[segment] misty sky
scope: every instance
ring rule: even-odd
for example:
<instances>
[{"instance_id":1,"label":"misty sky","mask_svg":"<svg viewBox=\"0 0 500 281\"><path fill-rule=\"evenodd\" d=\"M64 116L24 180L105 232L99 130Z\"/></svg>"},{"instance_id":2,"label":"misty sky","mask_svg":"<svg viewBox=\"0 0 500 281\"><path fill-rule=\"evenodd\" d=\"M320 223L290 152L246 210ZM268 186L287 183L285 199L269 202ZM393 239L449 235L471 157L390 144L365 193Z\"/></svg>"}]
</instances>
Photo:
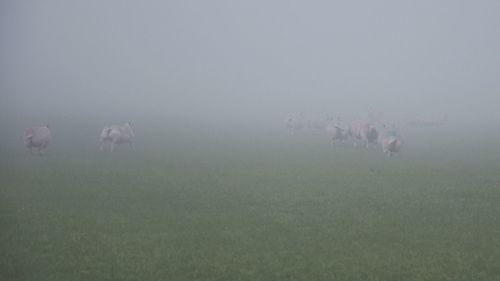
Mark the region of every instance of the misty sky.
<instances>
[{"instance_id":1,"label":"misty sky","mask_svg":"<svg viewBox=\"0 0 500 281\"><path fill-rule=\"evenodd\" d=\"M1 107L4 112L29 110L76 112L112 111L124 118L124 112L151 114L173 113L200 116L239 114L248 117L253 115L280 114L291 111L322 112L351 112L357 114L368 109L414 113L420 111L434 113L444 111L481 114L486 118L495 113L500 101L500 1L262 1L151 1L93 0L89 1L43 0L32 1L0 0L0 81Z\"/></svg>"}]
</instances>

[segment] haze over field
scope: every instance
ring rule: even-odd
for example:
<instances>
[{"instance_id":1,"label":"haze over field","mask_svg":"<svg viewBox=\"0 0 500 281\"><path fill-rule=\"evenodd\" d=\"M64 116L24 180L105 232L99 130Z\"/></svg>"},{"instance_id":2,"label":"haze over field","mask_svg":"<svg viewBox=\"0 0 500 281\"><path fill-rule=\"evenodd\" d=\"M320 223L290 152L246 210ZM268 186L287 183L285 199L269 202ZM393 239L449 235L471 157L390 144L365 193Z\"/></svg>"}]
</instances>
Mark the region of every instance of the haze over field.
<instances>
[{"instance_id":1,"label":"haze over field","mask_svg":"<svg viewBox=\"0 0 500 281\"><path fill-rule=\"evenodd\" d=\"M262 1L130 1L0 0L0 239L0 280L433 280L500 280L500 223L500 1ZM112 153L110 147L121 142L122 146Z\"/></svg>"},{"instance_id":2,"label":"haze over field","mask_svg":"<svg viewBox=\"0 0 500 281\"><path fill-rule=\"evenodd\" d=\"M471 121L475 124L494 124L500 120L497 107L500 102L500 57L498 53L500 46L500 3L496 1L426 1L410 2L400 1L364 2L238 1L89 1L78 2L57 1L2 1L0 23L0 84L2 124L22 119L25 126L39 122L54 123L59 115L92 118L100 122L118 122L137 119L186 121L209 126L223 126L231 124L241 127L278 126L284 115L291 112L310 112L320 114L343 114L350 118L361 118L369 111L383 112L394 119L411 118L417 114L438 116L444 112L457 122Z\"/></svg>"}]
</instances>

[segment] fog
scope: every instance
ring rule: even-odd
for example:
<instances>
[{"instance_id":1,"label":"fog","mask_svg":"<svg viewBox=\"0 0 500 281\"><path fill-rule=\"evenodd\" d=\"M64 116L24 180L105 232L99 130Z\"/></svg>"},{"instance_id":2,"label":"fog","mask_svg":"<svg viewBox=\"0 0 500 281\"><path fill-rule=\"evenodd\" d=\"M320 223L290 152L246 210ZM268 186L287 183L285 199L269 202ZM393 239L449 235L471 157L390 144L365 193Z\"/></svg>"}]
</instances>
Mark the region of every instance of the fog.
<instances>
[{"instance_id":1,"label":"fog","mask_svg":"<svg viewBox=\"0 0 500 281\"><path fill-rule=\"evenodd\" d=\"M139 132L180 128L210 132L266 133L282 130L285 114L304 112L308 114L343 116L344 120L366 117L369 112L380 112L388 121L404 124L416 116L440 116L445 113L458 132L466 134L477 131L498 133L500 94L500 28L500 1L182 1L0 1L0 113L3 141L16 142L24 127L49 123L55 132L71 131L74 138L81 131L98 133L103 125L132 120Z\"/></svg>"},{"instance_id":2,"label":"fog","mask_svg":"<svg viewBox=\"0 0 500 281\"><path fill-rule=\"evenodd\" d=\"M461 280L500 280L500 0L386 0L372 1L198 0L0 0L0 280Z\"/></svg>"}]
</instances>

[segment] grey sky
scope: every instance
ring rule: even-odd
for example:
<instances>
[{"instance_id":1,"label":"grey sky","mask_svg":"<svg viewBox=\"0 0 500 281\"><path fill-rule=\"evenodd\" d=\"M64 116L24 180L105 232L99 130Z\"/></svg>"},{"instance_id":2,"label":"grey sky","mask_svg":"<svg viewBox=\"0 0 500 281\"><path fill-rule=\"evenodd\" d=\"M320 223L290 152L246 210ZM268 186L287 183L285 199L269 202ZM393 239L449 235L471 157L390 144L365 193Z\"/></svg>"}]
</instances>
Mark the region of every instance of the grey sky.
<instances>
[{"instance_id":1,"label":"grey sky","mask_svg":"<svg viewBox=\"0 0 500 281\"><path fill-rule=\"evenodd\" d=\"M500 101L500 1L200 1L68 1L64 0L32 1L2 1L0 5L0 85L2 108L16 109L36 105L45 110L101 111L117 107L123 110L134 109L138 112L172 112L210 115L239 113L247 116L297 111L322 112L351 111L357 113L372 108L379 110L438 112L442 109L457 112L480 112L485 118L494 113Z\"/></svg>"}]
</instances>

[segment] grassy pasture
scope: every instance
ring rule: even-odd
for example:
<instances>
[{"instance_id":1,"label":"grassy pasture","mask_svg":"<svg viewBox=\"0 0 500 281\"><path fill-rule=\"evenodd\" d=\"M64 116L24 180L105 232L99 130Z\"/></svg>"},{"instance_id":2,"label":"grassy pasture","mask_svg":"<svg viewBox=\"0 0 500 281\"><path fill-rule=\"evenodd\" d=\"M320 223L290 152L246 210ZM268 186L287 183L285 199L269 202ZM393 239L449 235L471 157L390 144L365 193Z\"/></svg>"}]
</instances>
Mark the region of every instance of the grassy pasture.
<instances>
[{"instance_id":1,"label":"grassy pasture","mask_svg":"<svg viewBox=\"0 0 500 281\"><path fill-rule=\"evenodd\" d=\"M97 152L95 147L75 150L53 146L44 157L26 155L21 149L4 150L0 169L0 280L329 280L500 280L500 164L498 151L493 144L482 150L463 150L461 146L410 147L398 157L387 161L379 151L353 149L349 147L329 148L326 142L290 141L206 141L177 139L164 145L151 142L149 146L138 144L135 153L125 147L114 154Z\"/></svg>"}]
</instances>

